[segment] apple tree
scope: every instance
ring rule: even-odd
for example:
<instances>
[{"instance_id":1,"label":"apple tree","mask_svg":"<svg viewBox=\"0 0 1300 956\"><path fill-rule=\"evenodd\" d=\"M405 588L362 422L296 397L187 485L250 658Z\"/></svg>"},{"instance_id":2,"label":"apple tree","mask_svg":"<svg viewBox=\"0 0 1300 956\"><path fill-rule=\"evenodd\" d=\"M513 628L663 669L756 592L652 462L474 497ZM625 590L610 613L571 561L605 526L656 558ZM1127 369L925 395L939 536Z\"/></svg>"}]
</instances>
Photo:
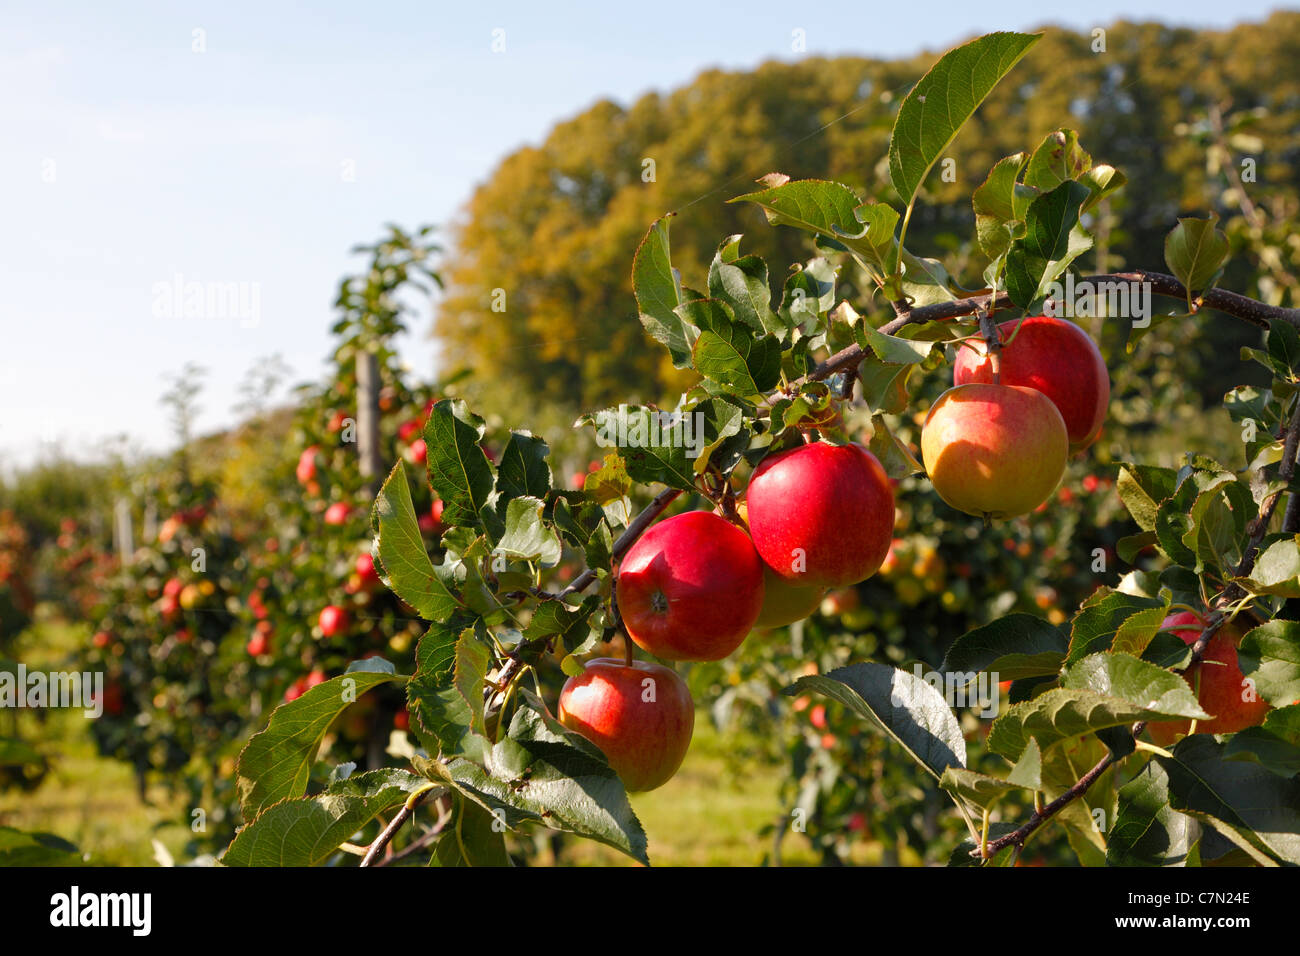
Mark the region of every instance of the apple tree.
<instances>
[{"instance_id":1,"label":"apple tree","mask_svg":"<svg viewBox=\"0 0 1300 956\"><path fill-rule=\"evenodd\" d=\"M1083 864L1300 863L1300 637L1289 602L1300 598L1300 500L1294 474L1300 435L1300 313L1217 288L1227 249L1212 220L1181 219L1165 243L1168 270L1080 275L1096 205L1125 184L1122 172L1094 161L1066 128L997 163L972 199L985 288L959 290L942 263L907 249L908 229L928 175L984 98L1038 38L996 32L946 53L899 104L888 154L893 193L866 202L845 185L770 175L737 201L759 205L773 226L809 233L817 255L790 268L773 296L770 268L733 235L720 241L703 290L686 287L672 263L668 216L654 223L634 255L631 277L644 329L698 380L671 410L624 404L581 417L608 453L580 490L556 486L547 441L518 429L489 457L486 423L461 400L435 402L422 425L426 454L414 498L407 464L399 460L374 498L372 553L386 585L425 622L408 670L372 656L281 705L241 752L237 774L243 826L222 857L227 865L428 862L444 865L509 864L513 834L547 829L593 839L648 863L647 841L626 794L670 777L685 719L677 679L635 658L634 646L665 661L711 662L759 643L801 640L799 617L902 558L894 500L928 481L961 536L1002 541L1007 518L1030 530L1038 510L1071 507L1057 489L1071 457L1096 438L1107 370L1067 317L1100 314L1138 340L1171 316L1218 312L1259 326L1265 338L1247 357L1266 366L1272 386L1237 389L1226 397L1248 451L1241 470L1192 453L1179 469L1125 463L1115 485L1133 527L1112 547L1134 569L1064 608L1058 591L1033 610L983 606L975 626L916 668L890 654L819 655L779 694L852 720L910 775L909 793L938 809L953 865L1013 865L1038 833L1060 827ZM322 736L366 692L405 690L410 730L404 765L356 772L356 765L317 759ZM435 547L421 535L417 502L430 494L444 503ZM1130 306L1139 289L1176 302L1173 312L1144 317ZM941 377L944 385L911 438L918 394ZM1053 561L1028 538L1011 546L1020 563ZM553 569L574 558L586 569L555 585ZM873 297L839 301L846 275ZM620 636L624 658L588 658ZM1091 367L1092 390L1061 384ZM794 627L750 633L762 616ZM553 707L545 687L565 681Z\"/></svg>"}]
</instances>

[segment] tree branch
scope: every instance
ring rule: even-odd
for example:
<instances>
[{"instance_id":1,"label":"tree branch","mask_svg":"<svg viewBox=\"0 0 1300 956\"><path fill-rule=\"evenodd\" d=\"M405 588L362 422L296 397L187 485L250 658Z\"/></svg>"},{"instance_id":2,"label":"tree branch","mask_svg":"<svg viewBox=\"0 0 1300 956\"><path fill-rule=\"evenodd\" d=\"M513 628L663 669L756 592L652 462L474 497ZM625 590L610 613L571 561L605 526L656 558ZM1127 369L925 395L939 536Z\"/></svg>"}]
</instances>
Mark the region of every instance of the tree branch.
<instances>
[{"instance_id":1,"label":"tree branch","mask_svg":"<svg viewBox=\"0 0 1300 956\"><path fill-rule=\"evenodd\" d=\"M369 867L373 865L376 858L391 841L401 827L412 815L417 807L432 795L442 796L447 788L430 785L425 788L414 792L405 802L393 819L369 847L360 864L361 867Z\"/></svg>"},{"instance_id":2,"label":"tree branch","mask_svg":"<svg viewBox=\"0 0 1300 956\"><path fill-rule=\"evenodd\" d=\"M953 319L984 312L992 313L1012 307L1013 303L1004 291L994 296L988 293L910 309L879 328L881 333L892 334L908 325ZM1231 291L1213 288L1202 293L1198 300L1199 307L1207 307L1264 328L1273 320L1285 321L1300 328L1300 310L1269 305ZM1143 270L1088 276L1077 281L1075 287L1105 283L1131 284L1148 283L1155 294L1185 301L1189 298L1186 288L1174 276ZM861 345L854 344L831 356L807 375L792 383L789 390L807 382L823 380L846 368L855 368L867 354Z\"/></svg>"}]
</instances>

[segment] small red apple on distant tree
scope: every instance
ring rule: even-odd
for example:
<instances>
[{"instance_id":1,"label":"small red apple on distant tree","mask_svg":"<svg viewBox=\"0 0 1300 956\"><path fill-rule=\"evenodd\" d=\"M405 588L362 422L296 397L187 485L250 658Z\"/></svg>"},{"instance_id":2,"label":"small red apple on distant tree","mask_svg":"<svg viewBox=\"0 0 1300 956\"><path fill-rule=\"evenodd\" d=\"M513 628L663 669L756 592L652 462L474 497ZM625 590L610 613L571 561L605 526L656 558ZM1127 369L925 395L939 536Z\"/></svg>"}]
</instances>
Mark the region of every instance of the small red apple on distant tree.
<instances>
[{"instance_id":1,"label":"small red apple on distant tree","mask_svg":"<svg viewBox=\"0 0 1300 956\"><path fill-rule=\"evenodd\" d=\"M339 633L345 628L347 620L347 613L345 609L336 605L328 605L321 610L318 619L318 623L324 637L332 637Z\"/></svg>"},{"instance_id":2,"label":"small red apple on distant tree","mask_svg":"<svg viewBox=\"0 0 1300 956\"><path fill-rule=\"evenodd\" d=\"M423 438L418 438L409 445L404 454L405 459L413 464L424 464L427 459L427 444Z\"/></svg>"},{"instance_id":3,"label":"small red apple on distant tree","mask_svg":"<svg viewBox=\"0 0 1300 956\"><path fill-rule=\"evenodd\" d=\"M423 533L434 535L439 534L442 529L442 517L444 506L442 499L435 499L428 513L419 517L418 524Z\"/></svg>"},{"instance_id":4,"label":"small red apple on distant tree","mask_svg":"<svg viewBox=\"0 0 1300 956\"><path fill-rule=\"evenodd\" d=\"M268 635L264 632L260 631L256 631L247 643L246 650L250 656L257 657L268 653L270 645Z\"/></svg>"},{"instance_id":5,"label":"small red apple on distant tree","mask_svg":"<svg viewBox=\"0 0 1300 956\"><path fill-rule=\"evenodd\" d=\"M629 635L638 646L657 657L673 660L710 661L725 658L741 644L757 620L764 599L762 564L748 535L738 527L712 512L691 511L663 520L646 531L629 550L619 566L616 589L619 610Z\"/></svg>"},{"instance_id":6,"label":"small red apple on distant tree","mask_svg":"<svg viewBox=\"0 0 1300 956\"><path fill-rule=\"evenodd\" d=\"M320 449L315 444L305 449L301 454L296 470L297 481L302 484L307 484L313 480L317 473L317 458Z\"/></svg>"},{"instance_id":7,"label":"small red apple on distant tree","mask_svg":"<svg viewBox=\"0 0 1300 956\"><path fill-rule=\"evenodd\" d=\"M326 509L323 519L325 524L336 526L345 524L349 516L351 510L349 505L344 502L335 502Z\"/></svg>"},{"instance_id":8,"label":"small red apple on distant tree","mask_svg":"<svg viewBox=\"0 0 1300 956\"><path fill-rule=\"evenodd\" d=\"M357 556L355 563L355 571L360 578L363 584L373 584L379 582L380 578L376 570L373 556L367 552Z\"/></svg>"},{"instance_id":9,"label":"small red apple on distant tree","mask_svg":"<svg viewBox=\"0 0 1300 956\"><path fill-rule=\"evenodd\" d=\"M1197 721L1196 733L1229 734L1262 723L1271 706L1256 694L1241 670L1237 650L1240 634L1233 624L1225 624L1217 630L1206 646L1201 661L1183 674L1185 680L1195 689L1199 684L1198 702L1205 712L1212 715L1212 719ZM1205 616L1189 611L1181 611L1166 617L1161 626L1191 646L1197 641L1205 626ZM1183 720L1150 722L1147 729L1153 741L1162 746L1169 746L1191 729L1191 721Z\"/></svg>"},{"instance_id":10,"label":"small red apple on distant tree","mask_svg":"<svg viewBox=\"0 0 1300 956\"><path fill-rule=\"evenodd\" d=\"M858 444L833 445L827 442L816 442L765 457L751 477L746 493L750 534L763 561L778 575L791 584L822 589L855 584L876 573L888 552L895 521L894 493L885 472L876 457Z\"/></svg>"},{"instance_id":11,"label":"small red apple on distant tree","mask_svg":"<svg viewBox=\"0 0 1300 956\"><path fill-rule=\"evenodd\" d=\"M111 634L105 631L99 631L92 638L92 643L95 648L105 648L110 644L112 639Z\"/></svg>"},{"instance_id":12,"label":"small red apple on distant tree","mask_svg":"<svg viewBox=\"0 0 1300 956\"><path fill-rule=\"evenodd\" d=\"M1084 450L1098 438L1106 417L1110 391L1107 366L1093 339L1077 325L1067 320L1045 316L1033 316L1022 320L1009 320L999 325L1000 338L1004 344L1000 352L1000 384L1029 387L1043 393L1055 404L1066 426L1071 454ZM995 382L985 342L977 341L959 349L954 367L954 385Z\"/></svg>"},{"instance_id":13,"label":"small red apple on distant tree","mask_svg":"<svg viewBox=\"0 0 1300 956\"><path fill-rule=\"evenodd\" d=\"M591 741L602 751L628 791L647 791L661 786L677 772L689 747L694 725L694 705L685 683L672 669L650 662L598 658L587 663L581 675L568 678L559 695L558 718L563 725Z\"/></svg>"},{"instance_id":14,"label":"small red apple on distant tree","mask_svg":"<svg viewBox=\"0 0 1300 956\"><path fill-rule=\"evenodd\" d=\"M935 490L947 504L963 512L988 519L1012 517L1029 513L1045 501L1057 487L1065 471L1069 442L1064 422L1055 405L1042 392L1027 387L999 384L963 384L948 390L935 401L923 425L921 443L924 465Z\"/></svg>"}]
</instances>

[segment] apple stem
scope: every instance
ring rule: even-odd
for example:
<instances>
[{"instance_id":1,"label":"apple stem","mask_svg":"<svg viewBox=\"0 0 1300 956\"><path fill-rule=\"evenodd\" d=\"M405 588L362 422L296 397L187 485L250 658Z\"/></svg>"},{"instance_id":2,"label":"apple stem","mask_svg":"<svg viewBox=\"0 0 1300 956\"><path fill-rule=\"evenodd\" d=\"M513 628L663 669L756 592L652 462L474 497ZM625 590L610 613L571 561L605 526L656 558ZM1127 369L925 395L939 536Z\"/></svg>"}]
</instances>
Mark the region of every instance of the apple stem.
<instances>
[{"instance_id":1,"label":"apple stem","mask_svg":"<svg viewBox=\"0 0 1300 956\"><path fill-rule=\"evenodd\" d=\"M1002 347L998 328L991 316L986 310L980 309L977 314L980 329L986 344L986 351L989 360L993 384L1000 384L1001 371L1000 354Z\"/></svg>"}]
</instances>

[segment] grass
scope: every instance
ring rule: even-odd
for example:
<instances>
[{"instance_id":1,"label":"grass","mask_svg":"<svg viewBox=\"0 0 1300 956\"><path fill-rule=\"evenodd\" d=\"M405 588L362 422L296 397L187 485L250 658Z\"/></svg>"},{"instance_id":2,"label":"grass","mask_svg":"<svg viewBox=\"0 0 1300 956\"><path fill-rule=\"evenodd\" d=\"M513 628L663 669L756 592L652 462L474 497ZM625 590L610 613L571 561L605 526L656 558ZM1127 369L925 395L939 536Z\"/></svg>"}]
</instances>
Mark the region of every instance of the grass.
<instances>
[{"instance_id":1,"label":"grass","mask_svg":"<svg viewBox=\"0 0 1300 956\"><path fill-rule=\"evenodd\" d=\"M36 789L26 792L16 789L0 790L0 824L24 830L53 833L77 845L90 863L98 865L154 865L153 839L157 839L173 853L178 853L186 840L186 831L175 822L181 819L181 806L160 787L150 789L148 803L140 801L132 768L123 762L98 756L85 721L77 711L48 710L43 723L30 713L17 713L19 737L35 744L50 762L50 769ZM32 670L58 669L88 636L86 629L43 613L19 639L16 655Z\"/></svg>"},{"instance_id":2,"label":"grass","mask_svg":"<svg viewBox=\"0 0 1300 956\"><path fill-rule=\"evenodd\" d=\"M53 833L77 845L94 865L156 865L153 841L158 839L179 862L186 839L181 801L161 787L151 788L146 802L140 800L132 770L126 763L98 756L84 719L77 712L51 711L42 725L31 713L18 714L20 736L35 743L51 760L51 770L33 791L0 790L0 825ZM781 765L735 761L730 754L742 742L717 733L704 711L698 713L694 740L681 770L669 783L655 791L631 796L632 804L647 833L651 863L657 866L748 866L761 864L772 840L758 833L766 825L786 822L778 794L784 771ZM56 669L88 636L86 629L44 614L20 638L16 654L32 669ZM544 857L535 862L568 865L636 865L630 858L589 840L566 839L558 859ZM784 864L809 865L817 862L809 844L798 833L789 833L781 844ZM864 847L863 863L871 861L871 848Z\"/></svg>"}]
</instances>

